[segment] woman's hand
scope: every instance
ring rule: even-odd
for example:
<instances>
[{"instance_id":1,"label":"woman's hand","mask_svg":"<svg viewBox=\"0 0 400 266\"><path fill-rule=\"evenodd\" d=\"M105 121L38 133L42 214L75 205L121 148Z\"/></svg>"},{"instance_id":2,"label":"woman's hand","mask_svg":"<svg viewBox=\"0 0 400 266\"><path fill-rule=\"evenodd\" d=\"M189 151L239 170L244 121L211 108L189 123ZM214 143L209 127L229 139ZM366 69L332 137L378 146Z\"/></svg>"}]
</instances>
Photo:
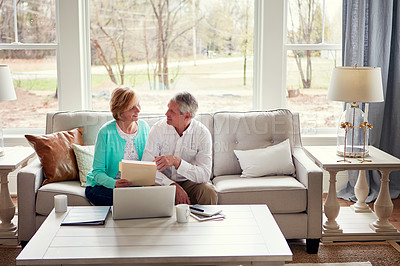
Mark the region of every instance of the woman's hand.
<instances>
[{"instance_id":1,"label":"woman's hand","mask_svg":"<svg viewBox=\"0 0 400 266\"><path fill-rule=\"evenodd\" d=\"M187 204L191 205L190 200L186 192L181 186L176 183L172 183L171 185L175 185L176 187L175 201L175 205L180 204Z\"/></svg>"},{"instance_id":2,"label":"woman's hand","mask_svg":"<svg viewBox=\"0 0 400 266\"><path fill-rule=\"evenodd\" d=\"M120 179L116 181L115 186L117 188L127 187L131 185L131 182L126 179Z\"/></svg>"}]
</instances>

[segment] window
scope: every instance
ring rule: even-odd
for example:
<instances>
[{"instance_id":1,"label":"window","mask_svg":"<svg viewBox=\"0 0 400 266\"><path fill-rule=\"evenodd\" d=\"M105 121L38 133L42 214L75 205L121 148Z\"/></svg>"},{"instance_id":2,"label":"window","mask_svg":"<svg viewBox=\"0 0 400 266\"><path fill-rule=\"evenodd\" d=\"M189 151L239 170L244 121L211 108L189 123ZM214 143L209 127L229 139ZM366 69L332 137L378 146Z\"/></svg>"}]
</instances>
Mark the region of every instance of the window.
<instances>
[{"instance_id":1,"label":"window","mask_svg":"<svg viewBox=\"0 0 400 266\"><path fill-rule=\"evenodd\" d=\"M287 25L285 51L287 60L286 67L287 108L300 113L301 125L304 133L311 134L320 133L327 129L331 129L336 128L339 118L343 109L343 103L330 101L326 97L329 85L331 72L334 67L342 65L341 48L342 0L287 0Z\"/></svg>"},{"instance_id":2,"label":"window","mask_svg":"<svg viewBox=\"0 0 400 266\"><path fill-rule=\"evenodd\" d=\"M57 90L57 73L56 54L57 48L56 23L56 0L40 0L20 1L6 0L0 2L0 64L5 64L9 65L12 75L17 96L17 100L5 102L0 102L0 115L4 128L44 128L45 124L45 114L46 112L58 109Z\"/></svg>"},{"instance_id":3,"label":"window","mask_svg":"<svg viewBox=\"0 0 400 266\"><path fill-rule=\"evenodd\" d=\"M164 112L168 101L175 92L183 90L192 92L198 99L200 112L210 112L223 109L232 110L248 110L252 108L253 94L253 43L254 21L254 0L223 1L225 0L161 1L161 8L158 1L128 1L90 0L91 69L93 109L109 110L110 94L114 88L121 85L132 86L141 96L142 112Z\"/></svg>"},{"instance_id":4,"label":"window","mask_svg":"<svg viewBox=\"0 0 400 266\"><path fill-rule=\"evenodd\" d=\"M288 5L294 0L278 1L248 0L224 1L220 0L169 1L170 7L177 11L174 15L177 21L174 27L176 40L170 44L168 56L168 79L157 63L157 29L155 13L150 7L151 1L140 0L118 1L39 0L21 1L4 0L0 6L0 63L12 65L14 61L26 70L12 70L16 87L22 86L26 92L42 98L23 113L16 108L25 108L24 104L9 107L12 102L0 102L1 117L11 116L5 127L32 127L45 128L45 112L53 110L76 110L83 109L108 110L108 97L112 88L119 84L121 77L115 60L112 56L108 58L116 78L114 83L98 55L102 53L94 43L94 37L109 55L116 54L110 48L114 49L110 39L102 32L102 28L110 35L112 40L124 41L125 49L123 56L118 51L119 58L125 60L124 84L135 87L142 95L143 112L164 112L169 97L178 90L189 90L200 96L200 111L268 109L286 107L300 112L303 125L310 126L310 132L318 132L325 124L319 121L337 121L337 119L322 116L322 111L309 111L305 106L324 108L336 104L335 113L342 110L341 103L329 102L320 104L315 100L303 101L301 95L314 91L302 88L295 59L292 51L312 51L313 75L311 86L317 84L319 91L326 91L331 69L335 65L341 65L340 25L341 21L340 0L324 1L318 0L321 16L326 18L325 23L336 27L321 26L320 39L314 42L290 42L286 33L296 28L287 26L289 19ZM299 97L289 97L288 89L300 87ZM39 39L33 31L48 28L47 34L42 34L43 39ZM37 54L23 64L17 63L23 51L23 60ZM19 78L20 73L34 78L30 80ZM105 18L97 23L97 9L99 16ZM334 20L332 15L333 9L337 12ZM333 28L338 32L334 34L330 32ZM117 48L120 43L114 42Z\"/></svg>"}]
</instances>

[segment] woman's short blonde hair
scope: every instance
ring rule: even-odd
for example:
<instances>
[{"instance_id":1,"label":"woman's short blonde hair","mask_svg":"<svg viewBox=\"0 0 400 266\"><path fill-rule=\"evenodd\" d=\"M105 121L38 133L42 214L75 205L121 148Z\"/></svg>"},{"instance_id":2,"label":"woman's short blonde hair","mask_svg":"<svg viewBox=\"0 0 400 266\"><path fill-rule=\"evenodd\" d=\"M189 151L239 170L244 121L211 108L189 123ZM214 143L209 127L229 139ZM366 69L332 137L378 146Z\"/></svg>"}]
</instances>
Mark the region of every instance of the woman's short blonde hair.
<instances>
[{"instance_id":1,"label":"woman's short blonde hair","mask_svg":"<svg viewBox=\"0 0 400 266\"><path fill-rule=\"evenodd\" d=\"M119 120L120 118L121 113L128 110L132 108L139 103L140 99L139 95L131 88L129 87L119 87L113 90L110 101L110 109L114 118L114 119Z\"/></svg>"}]
</instances>

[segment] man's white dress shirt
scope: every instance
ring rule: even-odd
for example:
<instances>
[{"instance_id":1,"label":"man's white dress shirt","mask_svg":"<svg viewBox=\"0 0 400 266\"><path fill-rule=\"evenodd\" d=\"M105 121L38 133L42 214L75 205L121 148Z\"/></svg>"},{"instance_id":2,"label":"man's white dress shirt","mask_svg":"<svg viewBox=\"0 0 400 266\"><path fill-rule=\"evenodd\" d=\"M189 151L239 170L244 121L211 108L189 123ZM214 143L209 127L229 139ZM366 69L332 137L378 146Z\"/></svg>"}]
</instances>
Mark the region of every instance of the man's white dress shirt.
<instances>
[{"instance_id":1,"label":"man's white dress shirt","mask_svg":"<svg viewBox=\"0 0 400 266\"><path fill-rule=\"evenodd\" d=\"M209 181L211 176L212 158L212 141L210 132L202 123L196 120L192 120L188 128L184 131L182 136L179 135L173 126L167 124L166 119L163 119L155 124L150 131L142 159L144 161L153 161L155 156L168 155L173 155L181 159L181 163L177 171L174 166L165 169L163 172L157 171L156 178L156 183L162 185L170 185L171 183L189 180L198 183L205 183Z\"/></svg>"}]
</instances>

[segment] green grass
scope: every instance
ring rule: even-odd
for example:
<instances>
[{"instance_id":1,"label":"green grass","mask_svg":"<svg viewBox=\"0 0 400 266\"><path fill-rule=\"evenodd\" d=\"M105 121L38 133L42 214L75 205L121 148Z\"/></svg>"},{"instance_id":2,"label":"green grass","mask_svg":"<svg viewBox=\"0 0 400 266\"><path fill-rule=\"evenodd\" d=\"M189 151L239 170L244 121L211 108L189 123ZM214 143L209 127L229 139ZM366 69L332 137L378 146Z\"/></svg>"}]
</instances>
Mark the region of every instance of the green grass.
<instances>
[{"instance_id":1,"label":"green grass","mask_svg":"<svg viewBox=\"0 0 400 266\"><path fill-rule=\"evenodd\" d=\"M54 91L55 93L57 86L57 79L53 78L55 79L30 79L14 80L14 86L17 87L21 88L27 91Z\"/></svg>"},{"instance_id":2,"label":"green grass","mask_svg":"<svg viewBox=\"0 0 400 266\"><path fill-rule=\"evenodd\" d=\"M213 64L213 60L209 59L210 64L200 65L195 66L191 65L169 68L169 79L174 79L174 83L171 86L178 89L193 89L207 91L215 90L230 91L247 90L252 91L252 64L252 60L248 60L246 86L243 85L243 60L227 63ZM327 89L329 85L329 81L332 70L335 65L333 60L319 57L312 57L312 88L320 88ZM55 79L38 79L14 80L14 85L28 91L55 91L57 86L57 80ZM125 85L145 90L149 90L149 84L147 76L147 72L145 70L132 72L126 71L125 76ZM287 63L287 77L286 84L287 88L302 88L301 78L294 59L289 51L289 57ZM92 74L91 79L92 87L96 87L111 81L107 74ZM305 68L306 61L303 57L303 68ZM153 79L151 75L151 86L154 86ZM118 75L116 80L120 81ZM337 59L336 64L340 64Z\"/></svg>"},{"instance_id":3,"label":"green grass","mask_svg":"<svg viewBox=\"0 0 400 266\"><path fill-rule=\"evenodd\" d=\"M313 88L328 89L332 70L335 66L334 60L325 58L317 57L312 57L312 82L311 87ZM302 88L301 76L297 67L295 60L290 51L287 63L287 73L286 88ZM303 69L305 72L306 62L306 58L302 58L302 63ZM336 59L336 66L341 65L341 59Z\"/></svg>"}]
</instances>

